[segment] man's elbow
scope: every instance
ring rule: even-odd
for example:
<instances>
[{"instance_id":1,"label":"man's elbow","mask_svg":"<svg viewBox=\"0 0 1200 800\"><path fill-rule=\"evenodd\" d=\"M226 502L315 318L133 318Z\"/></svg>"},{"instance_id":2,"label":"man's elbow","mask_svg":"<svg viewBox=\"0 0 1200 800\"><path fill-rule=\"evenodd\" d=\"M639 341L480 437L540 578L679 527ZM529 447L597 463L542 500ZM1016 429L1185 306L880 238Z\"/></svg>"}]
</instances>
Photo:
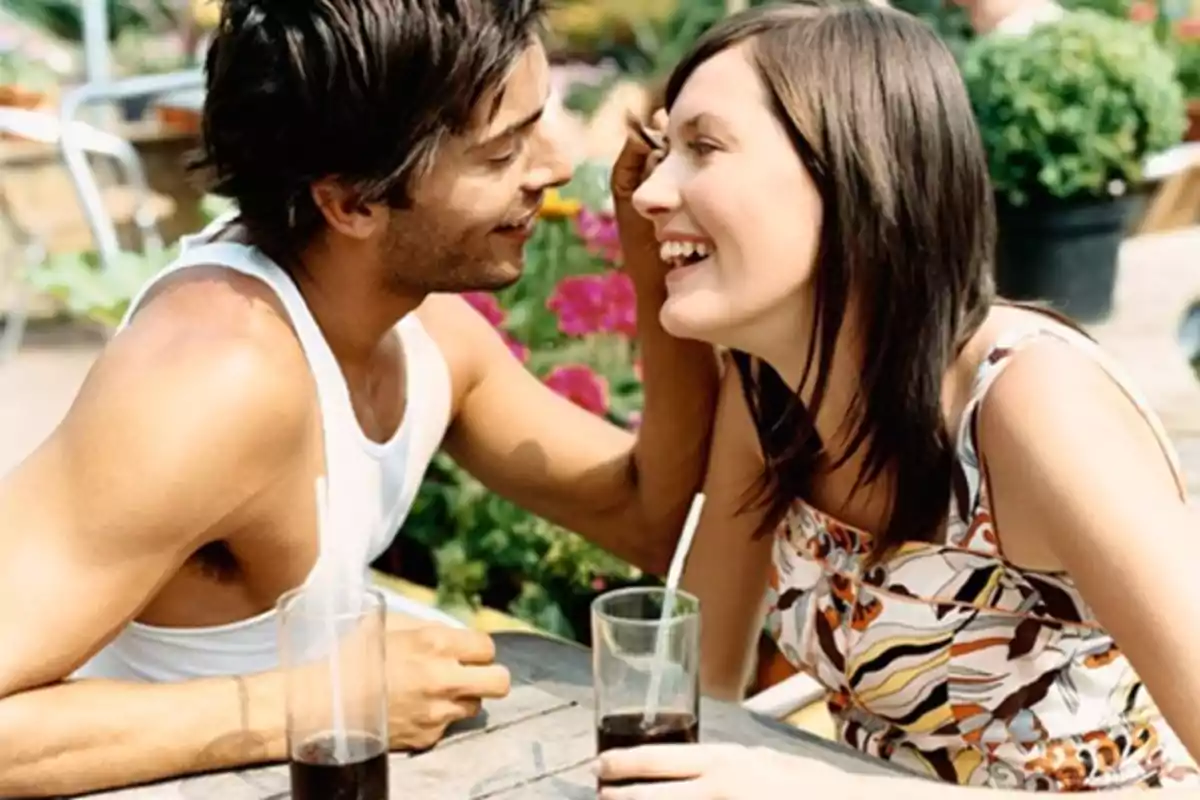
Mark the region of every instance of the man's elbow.
<instances>
[{"instance_id":1,"label":"man's elbow","mask_svg":"<svg viewBox=\"0 0 1200 800\"><path fill-rule=\"evenodd\" d=\"M629 539L627 560L643 572L660 577L666 576L681 534L683 521L679 514L663 515L639 502L634 502L621 524L622 528L628 533Z\"/></svg>"}]
</instances>

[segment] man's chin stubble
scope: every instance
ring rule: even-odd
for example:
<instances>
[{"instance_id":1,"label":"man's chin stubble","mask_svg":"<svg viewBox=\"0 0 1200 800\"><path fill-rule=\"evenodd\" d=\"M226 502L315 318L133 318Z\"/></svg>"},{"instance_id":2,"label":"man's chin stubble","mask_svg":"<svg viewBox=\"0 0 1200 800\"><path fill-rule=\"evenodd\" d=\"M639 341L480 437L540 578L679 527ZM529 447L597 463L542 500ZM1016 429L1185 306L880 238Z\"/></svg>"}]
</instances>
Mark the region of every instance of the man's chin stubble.
<instances>
[{"instance_id":1,"label":"man's chin stubble","mask_svg":"<svg viewBox=\"0 0 1200 800\"><path fill-rule=\"evenodd\" d=\"M430 294L437 293L455 294L473 292L498 292L510 287L519 281L523 273L522 265L506 264L495 264L482 269L469 271L461 269L451 270L436 276L403 274L394 274L388 290L394 293L407 296L416 293Z\"/></svg>"}]
</instances>

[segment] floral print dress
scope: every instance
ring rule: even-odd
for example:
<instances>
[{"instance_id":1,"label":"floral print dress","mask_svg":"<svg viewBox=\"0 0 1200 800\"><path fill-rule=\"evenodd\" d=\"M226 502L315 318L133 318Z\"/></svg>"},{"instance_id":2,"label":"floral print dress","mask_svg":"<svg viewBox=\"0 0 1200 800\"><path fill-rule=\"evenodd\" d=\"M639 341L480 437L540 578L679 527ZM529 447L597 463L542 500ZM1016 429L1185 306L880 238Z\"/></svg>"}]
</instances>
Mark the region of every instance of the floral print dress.
<instances>
[{"instance_id":1,"label":"floral print dress","mask_svg":"<svg viewBox=\"0 0 1200 800\"><path fill-rule=\"evenodd\" d=\"M843 743L933 777L957 784L1032 790L1070 791L1199 783L1197 770L1114 640L1100 625L1067 574L1023 570L1005 561L991 519L987 482L983 479L975 436L977 410L988 388L1019 348L1048 335L1082 348L1117 380L1153 426L1179 475L1178 466L1162 428L1095 344L1073 330L1057 327L1013 332L1000 340L981 364L957 440L957 456L945 543L912 542L901 546L880 563L867 565L871 535L843 524L798 500L774 538L768 630L791 665L810 672L830 690L828 702Z\"/></svg>"}]
</instances>

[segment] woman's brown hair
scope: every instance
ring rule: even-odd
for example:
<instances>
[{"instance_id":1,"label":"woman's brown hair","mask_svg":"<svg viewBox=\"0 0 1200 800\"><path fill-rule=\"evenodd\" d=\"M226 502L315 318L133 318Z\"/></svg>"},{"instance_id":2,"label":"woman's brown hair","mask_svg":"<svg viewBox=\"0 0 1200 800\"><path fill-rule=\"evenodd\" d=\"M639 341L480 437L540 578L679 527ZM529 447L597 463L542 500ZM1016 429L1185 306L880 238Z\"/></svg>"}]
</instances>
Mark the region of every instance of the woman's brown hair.
<instances>
[{"instance_id":1,"label":"woman's brown hair","mask_svg":"<svg viewBox=\"0 0 1200 800\"><path fill-rule=\"evenodd\" d=\"M814 314L801 385L814 387L806 405L770 367L745 354L734 354L768 465L755 500L768 510L764 532L776 526L793 499L810 497L814 475L822 468L836 468L863 451L855 491L887 475L893 499L887 526L874 543L875 556L903 541L929 539L941 528L949 505L953 442L942 417L942 382L954 358L984 319L992 300L991 271L995 232L993 197L981 142L966 91L952 55L928 26L903 12L866 5L809 3L756 8L729 18L708 31L673 72L665 93L668 111L696 67L728 48L745 47L796 153L817 187L825 211L814 271ZM827 393L833 350L852 301L863 326L860 383L850 409L848 447L839 454L828 453L812 422Z\"/></svg>"}]
</instances>

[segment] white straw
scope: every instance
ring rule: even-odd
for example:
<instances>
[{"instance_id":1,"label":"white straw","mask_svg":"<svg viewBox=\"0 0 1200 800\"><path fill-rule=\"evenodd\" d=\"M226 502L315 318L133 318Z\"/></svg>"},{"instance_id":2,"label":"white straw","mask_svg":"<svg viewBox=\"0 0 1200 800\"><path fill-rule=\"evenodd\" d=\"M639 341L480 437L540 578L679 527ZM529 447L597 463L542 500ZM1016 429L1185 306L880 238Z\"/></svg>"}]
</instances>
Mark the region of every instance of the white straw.
<instances>
[{"instance_id":1,"label":"white straw","mask_svg":"<svg viewBox=\"0 0 1200 800\"><path fill-rule=\"evenodd\" d=\"M668 570L664 600L656 633L655 650L651 667L651 678L646 700L642 726L650 726L657 716L666 657L666 650L669 639L666 633L667 624L674 611L675 597L687 557L700 521L705 498L704 493L698 493L693 499L678 543Z\"/></svg>"},{"instance_id":2,"label":"white straw","mask_svg":"<svg viewBox=\"0 0 1200 800\"><path fill-rule=\"evenodd\" d=\"M337 762L343 764L349 763L349 752L343 702L340 668L340 646L336 615L337 608L334 593L339 587L334 579L318 585L318 590L324 594L326 627L330 648L330 672L335 754ZM329 499L326 478L320 475L316 482L318 542L322 552L319 557L329 558L326 549L329 521Z\"/></svg>"}]
</instances>

